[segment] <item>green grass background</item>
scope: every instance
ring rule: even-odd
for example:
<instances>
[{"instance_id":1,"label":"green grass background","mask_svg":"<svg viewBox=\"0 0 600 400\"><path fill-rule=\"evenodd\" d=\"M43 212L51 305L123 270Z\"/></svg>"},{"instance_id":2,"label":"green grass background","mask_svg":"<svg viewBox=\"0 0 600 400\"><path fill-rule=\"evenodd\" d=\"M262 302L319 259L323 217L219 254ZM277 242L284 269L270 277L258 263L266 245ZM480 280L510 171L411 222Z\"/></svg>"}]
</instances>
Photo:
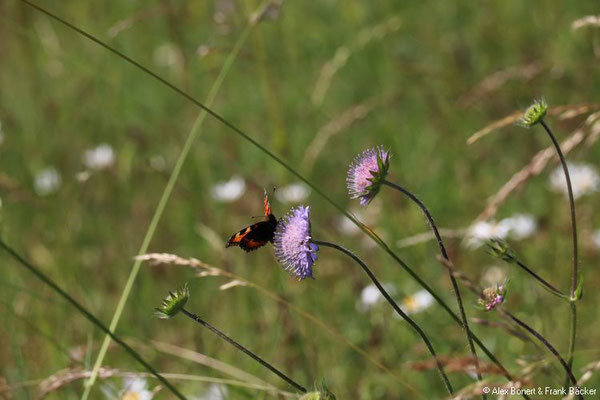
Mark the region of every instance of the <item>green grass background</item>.
<instances>
[{"instance_id":1,"label":"green grass background","mask_svg":"<svg viewBox=\"0 0 600 400\"><path fill-rule=\"evenodd\" d=\"M465 142L472 133L543 95L550 105L598 102L598 27L571 31L572 20L598 12L598 2L471 2L324 1L284 3L279 18L256 25L229 74L212 108L291 164L341 204L357 207L346 195L344 172L357 152L380 143L392 151L391 179L413 190L425 202L441 227L466 227L485 206L487 198L549 142L541 128L525 130L511 125L468 147ZM104 321L110 321L136 253L177 156L199 109L100 47L16 1L0 2L0 116L4 141L0 146L0 232L4 238ZM240 275L275 292L320 319L415 386L428 399L445 395L436 371L416 372L409 363L430 358L423 344L386 304L368 313L356 312L356 300L368 280L356 265L329 249L321 249L315 280L296 282L278 267L270 246L252 254L213 246L199 227L206 224L222 242L261 212L262 189L296 182L286 171L209 116L192 148L149 250L197 258ZM282 386L268 371L183 317L166 322L152 318L152 311L166 292L189 280L191 295L188 307L309 387L324 380L339 398L394 399L409 396L405 387L312 324L248 287L219 291L224 278L195 278L191 269L142 266L117 331L121 336L146 342L157 340L196 350ZM95 35L203 100L258 1L166 1L143 2L43 1L39 3ZM104 335L2 253L0 289L0 376L11 385L44 378L75 364L68 356L79 355L89 368ZM513 244L530 266L566 291L569 285L571 260L567 201L548 190L547 170L502 205L497 218L528 211L538 217L541 229L531 238ZM600 227L597 194L577 200L585 294L580 306L575 371L598 358L598 250L591 245L589 234ZM514 268L508 307L546 335L564 355L568 344L568 308ZM420 289L386 254L336 230L339 214L313 193L305 203L311 206L314 236L341 243L359 252L382 280L397 285L400 297ZM371 206L381 208L373 228L395 249L395 241L427 230L419 209L385 188ZM351 48L361 35L395 16L401 20L400 28L357 49L333 77L320 105L310 101L322 67L344 46ZM415 316L442 355L468 355L463 333L438 306ZM495 329L473 325L475 331L511 371L547 353ZM319 129L356 104L375 100L376 108L331 138L311 169L300 168L305 151ZM435 259L437 248L431 242L397 251L399 255L454 306L448 278ZM536 62L543 68L533 79L513 79L482 97L473 97L473 89L491 73ZM112 168L92 174L88 182L77 182L84 150L105 142L115 149L117 160ZM467 251L456 238L447 241L454 262L476 281L493 262L483 251ZM140 350L161 371L221 377L208 368L145 348ZM246 178L250 187L243 199L231 204L214 202L209 188L236 173ZM33 189L34 173L51 165L59 171L64 182L56 193L39 197ZM118 348L112 346L103 365L136 372L139 367ZM598 165L598 144L569 153L568 159ZM172 67L155 65L156 48L168 44L179 56ZM582 118L564 122L548 118L558 137L563 139L581 124ZM537 375L535 384L558 385L559 367L555 363ZM79 398L82 388L80 380L50 395L50 399ZM469 316L498 319L471 306L477 300L464 289ZM263 398L261 392L230 388L230 399ZM187 395L200 395L207 384L176 382ZM14 399L35 399L37 385L10 392ZM131 19L133 24L113 38L107 31L119 21ZM103 398L102 385L120 386L118 378L99 382L91 398ZM473 381L464 372L449 375L457 388ZM282 216L290 205L272 201L275 215ZM157 156L165 158L164 170L153 168L150 161ZM198 56L198 47L208 45L208 55ZM214 15L225 9L221 24ZM599 385L594 377L586 386Z\"/></svg>"}]
</instances>

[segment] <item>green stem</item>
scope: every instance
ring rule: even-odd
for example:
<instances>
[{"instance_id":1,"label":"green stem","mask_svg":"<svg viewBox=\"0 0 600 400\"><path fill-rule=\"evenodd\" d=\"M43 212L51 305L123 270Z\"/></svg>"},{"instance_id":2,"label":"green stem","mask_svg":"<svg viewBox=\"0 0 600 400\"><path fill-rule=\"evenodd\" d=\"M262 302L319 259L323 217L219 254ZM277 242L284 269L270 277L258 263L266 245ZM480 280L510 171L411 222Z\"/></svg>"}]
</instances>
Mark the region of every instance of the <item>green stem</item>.
<instances>
[{"instance_id":1,"label":"green stem","mask_svg":"<svg viewBox=\"0 0 600 400\"><path fill-rule=\"evenodd\" d=\"M426 218L436 238L442 257L449 262L450 260L441 236L431 214L423 202L411 192L403 187L394 183L384 180L380 181L384 184L399 191L408 197L416 204L419 206ZM456 279L449 269L448 274L452 284L456 300L459 308L462 324L466 334L470 351L474 359L476 366L476 372L477 380L481 381L482 377L479 366L478 357L471 336L471 330L470 330L459 287ZM486 398L485 394L482 394L482 398L485 400Z\"/></svg>"},{"instance_id":2,"label":"green stem","mask_svg":"<svg viewBox=\"0 0 600 400\"><path fill-rule=\"evenodd\" d=\"M567 375L572 383L576 388L578 385L577 380L573 374L571 368L555 348L551 345L549 341L542 336L541 334L524 322L513 315L509 312L505 312L511 319L538 339L558 360L565 370ZM579 399L583 399L583 397L580 393L578 396Z\"/></svg>"},{"instance_id":3,"label":"green stem","mask_svg":"<svg viewBox=\"0 0 600 400\"><path fill-rule=\"evenodd\" d=\"M178 398L182 400L186 399L173 385L160 374L134 350L108 328L89 311L76 300L61 288L53 281L37 268L22 257L14 250L10 247L0 238L0 247L4 249L7 253L36 276L39 279L47 285L59 295L69 302L73 306L87 319L108 335L119 345L163 384Z\"/></svg>"},{"instance_id":4,"label":"green stem","mask_svg":"<svg viewBox=\"0 0 600 400\"><path fill-rule=\"evenodd\" d=\"M447 390L452 396L453 390L449 380L443 369L443 366L439 360L431 343L424 332L398 305L391 297L380 283L376 277L366 264L357 256L352 252L344 247L333 243L316 240L312 240L315 244L336 249L348 256L358 263L388 302L394 309L405 321L409 323L422 339L436 363L439 372Z\"/></svg>"},{"instance_id":5,"label":"green stem","mask_svg":"<svg viewBox=\"0 0 600 400\"><path fill-rule=\"evenodd\" d=\"M199 316L184 309L180 311L188 317L210 330L218 336L246 354L274 373L286 382L302 393L306 393L307 391L304 387L300 385L283 373L273 366L251 351L231 338L209 323L204 320Z\"/></svg>"},{"instance_id":6,"label":"green stem","mask_svg":"<svg viewBox=\"0 0 600 400\"><path fill-rule=\"evenodd\" d=\"M577 311L575 301L577 300L578 274L578 247L575 204L571 181L566 160L556 138L545 121L541 118L540 122L549 136L554 146L559 157L566 181L569 202L572 233L573 259L572 275L571 280L571 288L570 325L570 331L569 348L567 358L567 362L570 369L573 364L576 336L576 331Z\"/></svg>"},{"instance_id":7,"label":"green stem","mask_svg":"<svg viewBox=\"0 0 600 400\"><path fill-rule=\"evenodd\" d=\"M559 297L569 299L569 296L565 295L561 291L541 277L519 260L517 259L513 259L516 265L517 265L522 269L528 273L533 277L543 286L548 290Z\"/></svg>"},{"instance_id":8,"label":"green stem","mask_svg":"<svg viewBox=\"0 0 600 400\"><path fill-rule=\"evenodd\" d=\"M171 194L180 174L183 165L207 115L206 111L202 110L196 119L181 151L160 199L138 252L139 256L146 253ZM234 47L228 56L206 99L207 104L212 104L224 80L243 44L246 40L250 32L250 26L247 26L238 39ZM139 271L141 264L140 260L136 259L130 272L129 276L110 324L110 328L113 333L117 326L130 293ZM100 368L102 364L110 343L110 336L106 335L103 342L93 367L91 375L86 383L83 395L81 400L87 400L98 374Z\"/></svg>"},{"instance_id":9,"label":"green stem","mask_svg":"<svg viewBox=\"0 0 600 400\"><path fill-rule=\"evenodd\" d=\"M341 206L306 178L270 151L227 120L191 96L132 59L93 36L52 13L26 0L19 0L45 14L78 33L101 46L125 61L131 64L188 100L222 123L280 165L297 178L305 183L317 194L356 225L390 256L414 279L427 291L433 296L436 301L450 316L457 323L462 326L460 319L436 293L401 259L391 250L387 244L370 229L355 218ZM494 355L485 346L478 337L471 333L471 336L475 342L497 367L501 370L503 375L509 380L513 380L512 376ZM523 394L522 398L529 399L527 395Z\"/></svg>"}]
</instances>

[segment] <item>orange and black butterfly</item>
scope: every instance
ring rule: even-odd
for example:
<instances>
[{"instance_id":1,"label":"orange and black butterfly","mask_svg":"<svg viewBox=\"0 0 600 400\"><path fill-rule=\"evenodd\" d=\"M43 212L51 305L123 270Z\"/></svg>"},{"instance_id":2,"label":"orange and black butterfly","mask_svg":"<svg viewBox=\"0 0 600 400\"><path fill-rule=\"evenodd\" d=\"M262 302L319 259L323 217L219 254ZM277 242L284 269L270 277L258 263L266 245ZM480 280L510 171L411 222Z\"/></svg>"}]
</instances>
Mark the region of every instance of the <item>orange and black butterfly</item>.
<instances>
[{"instance_id":1,"label":"orange and black butterfly","mask_svg":"<svg viewBox=\"0 0 600 400\"><path fill-rule=\"evenodd\" d=\"M269 242L273 242L275 232L278 222L276 217L272 213L267 194L265 190L264 199L264 206L265 220L251 225L239 231L230 238L226 244L226 247L234 246L238 246L245 251L248 252L255 250L263 246Z\"/></svg>"}]
</instances>

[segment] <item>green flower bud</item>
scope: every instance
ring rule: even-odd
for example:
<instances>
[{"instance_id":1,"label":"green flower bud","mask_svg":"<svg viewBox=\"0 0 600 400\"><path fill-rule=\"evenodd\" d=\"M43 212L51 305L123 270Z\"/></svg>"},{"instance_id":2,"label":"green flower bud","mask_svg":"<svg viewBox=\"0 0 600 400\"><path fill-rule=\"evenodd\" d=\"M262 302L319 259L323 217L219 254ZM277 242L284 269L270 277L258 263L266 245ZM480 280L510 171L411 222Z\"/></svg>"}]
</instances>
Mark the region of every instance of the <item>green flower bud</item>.
<instances>
[{"instance_id":1,"label":"green flower bud","mask_svg":"<svg viewBox=\"0 0 600 400\"><path fill-rule=\"evenodd\" d=\"M487 241L487 253L494 257L501 259L506 262L511 263L515 262L516 258L516 254L510 247L507 242L501 239L495 238Z\"/></svg>"},{"instance_id":2,"label":"green flower bud","mask_svg":"<svg viewBox=\"0 0 600 400\"><path fill-rule=\"evenodd\" d=\"M173 293L174 292L169 292L169 296L163 299L161 307L155 309L155 316L162 319L167 319L172 317L176 315L185 305L189 297L189 291L186 283L184 286Z\"/></svg>"},{"instance_id":3,"label":"green flower bud","mask_svg":"<svg viewBox=\"0 0 600 400\"><path fill-rule=\"evenodd\" d=\"M519 125L526 127L531 127L541 121L546 114L548 107L547 102L543 99L539 99L534 101L534 103L528 107L523 116L519 121Z\"/></svg>"}]
</instances>

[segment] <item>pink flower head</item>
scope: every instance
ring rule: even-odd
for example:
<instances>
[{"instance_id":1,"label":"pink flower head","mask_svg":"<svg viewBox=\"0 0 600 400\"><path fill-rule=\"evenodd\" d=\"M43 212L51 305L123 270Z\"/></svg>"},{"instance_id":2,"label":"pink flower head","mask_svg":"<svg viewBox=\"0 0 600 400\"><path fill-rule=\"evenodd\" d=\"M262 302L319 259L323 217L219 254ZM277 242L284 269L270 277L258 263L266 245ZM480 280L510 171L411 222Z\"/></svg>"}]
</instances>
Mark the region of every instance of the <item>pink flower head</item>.
<instances>
[{"instance_id":1,"label":"pink flower head","mask_svg":"<svg viewBox=\"0 0 600 400\"><path fill-rule=\"evenodd\" d=\"M384 150L382 146L378 146L364 151L357 156L349 167L347 175L347 185L349 194L351 198L360 198L360 204L364 206L368 205L378 192L381 186L381 182L387 174L389 167L389 159L390 155L388 151Z\"/></svg>"},{"instance_id":2,"label":"pink flower head","mask_svg":"<svg viewBox=\"0 0 600 400\"><path fill-rule=\"evenodd\" d=\"M482 294L483 296L478 301L480 306L486 311L491 311L504 302L506 293L506 283L501 285L496 285L484 289Z\"/></svg>"},{"instance_id":3,"label":"pink flower head","mask_svg":"<svg viewBox=\"0 0 600 400\"><path fill-rule=\"evenodd\" d=\"M300 281L308 277L312 277L312 267L317 258L318 246L312 242L309 207L300 206L291 210L279 221L274 238L275 256L286 271L297 276Z\"/></svg>"}]
</instances>

